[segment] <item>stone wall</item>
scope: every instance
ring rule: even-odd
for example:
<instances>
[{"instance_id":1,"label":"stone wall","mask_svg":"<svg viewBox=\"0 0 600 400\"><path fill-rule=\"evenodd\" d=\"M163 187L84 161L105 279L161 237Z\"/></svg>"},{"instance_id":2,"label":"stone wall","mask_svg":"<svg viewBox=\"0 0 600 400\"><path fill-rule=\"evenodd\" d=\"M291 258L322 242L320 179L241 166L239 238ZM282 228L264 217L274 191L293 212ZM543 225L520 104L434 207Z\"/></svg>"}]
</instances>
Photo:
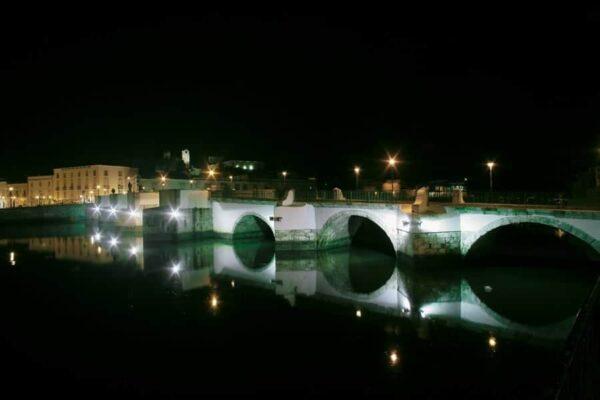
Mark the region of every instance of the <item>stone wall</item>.
<instances>
[{"instance_id":1,"label":"stone wall","mask_svg":"<svg viewBox=\"0 0 600 400\"><path fill-rule=\"evenodd\" d=\"M88 204L72 204L68 205L56 205L29 207L23 207L0 209L0 225L28 224L33 223L46 223L69 222L81 222L87 220L87 214Z\"/></svg>"},{"instance_id":2,"label":"stone wall","mask_svg":"<svg viewBox=\"0 0 600 400\"><path fill-rule=\"evenodd\" d=\"M461 244L461 233L459 232L446 232L424 233L412 233L410 239L410 246L412 249L411 255L417 256L428 255L437 255L460 254Z\"/></svg>"},{"instance_id":3,"label":"stone wall","mask_svg":"<svg viewBox=\"0 0 600 400\"><path fill-rule=\"evenodd\" d=\"M317 234L316 229L295 229L291 230L275 231L276 249L284 251L293 250L317 250L317 240L316 242Z\"/></svg>"}]
</instances>

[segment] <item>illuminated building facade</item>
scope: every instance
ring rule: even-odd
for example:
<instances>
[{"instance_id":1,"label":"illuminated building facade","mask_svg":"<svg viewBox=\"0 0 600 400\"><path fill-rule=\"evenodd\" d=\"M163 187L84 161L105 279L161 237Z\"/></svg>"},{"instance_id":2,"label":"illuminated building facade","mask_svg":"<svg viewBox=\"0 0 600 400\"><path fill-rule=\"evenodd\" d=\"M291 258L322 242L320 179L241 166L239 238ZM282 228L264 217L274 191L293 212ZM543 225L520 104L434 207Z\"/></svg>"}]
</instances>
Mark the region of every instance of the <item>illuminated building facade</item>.
<instances>
[{"instance_id":1,"label":"illuminated building facade","mask_svg":"<svg viewBox=\"0 0 600 400\"><path fill-rule=\"evenodd\" d=\"M130 190L133 192L137 191L137 181L138 169L124 166L98 165L83 166L59 168L54 168L53 178L54 194L53 198L55 203L93 202L96 196L112 194L125 194Z\"/></svg>"},{"instance_id":2,"label":"illuminated building facade","mask_svg":"<svg viewBox=\"0 0 600 400\"><path fill-rule=\"evenodd\" d=\"M8 202L6 207L20 207L28 205L28 183L7 183L7 189L8 193L7 198Z\"/></svg>"},{"instance_id":3,"label":"illuminated building facade","mask_svg":"<svg viewBox=\"0 0 600 400\"><path fill-rule=\"evenodd\" d=\"M53 175L43 175L39 176L32 176L28 177L28 201L27 205L31 206L42 205L48 205L53 203L54 196L53 179Z\"/></svg>"}]
</instances>

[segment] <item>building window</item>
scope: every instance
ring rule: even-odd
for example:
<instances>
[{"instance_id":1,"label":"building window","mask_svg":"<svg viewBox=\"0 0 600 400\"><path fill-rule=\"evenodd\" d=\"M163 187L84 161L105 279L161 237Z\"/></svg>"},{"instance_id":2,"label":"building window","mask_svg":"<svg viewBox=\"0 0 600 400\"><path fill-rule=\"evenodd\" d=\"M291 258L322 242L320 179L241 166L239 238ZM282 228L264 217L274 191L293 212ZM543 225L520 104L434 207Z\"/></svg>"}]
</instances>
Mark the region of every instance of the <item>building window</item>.
<instances>
[{"instance_id":1,"label":"building window","mask_svg":"<svg viewBox=\"0 0 600 400\"><path fill-rule=\"evenodd\" d=\"M108 171L106 170L104 170L104 176L108 176Z\"/></svg>"}]
</instances>

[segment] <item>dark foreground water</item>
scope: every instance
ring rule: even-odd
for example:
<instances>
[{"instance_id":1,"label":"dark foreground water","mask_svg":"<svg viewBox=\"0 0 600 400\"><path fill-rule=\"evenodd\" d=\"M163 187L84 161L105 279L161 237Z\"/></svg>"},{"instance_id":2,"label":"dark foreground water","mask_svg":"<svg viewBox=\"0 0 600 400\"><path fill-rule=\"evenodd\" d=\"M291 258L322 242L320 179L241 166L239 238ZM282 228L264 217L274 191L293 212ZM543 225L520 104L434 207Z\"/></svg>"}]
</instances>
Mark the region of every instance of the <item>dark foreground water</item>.
<instances>
[{"instance_id":1,"label":"dark foreground water","mask_svg":"<svg viewBox=\"0 0 600 400\"><path fill-rule=\"evenodd\" d=\"M10 393L60 398L243 395L275 397L367 396L388 395L405 398L542 398L552 396L561 368L563 346L580 307L588 295L599 270L597 266L567 252L567 258L513 257L485 250L503 239L492 237L478 247L481 254L466 261L450 258L415 262L399 260L365 249L355 248L316 254L274 254L272 243L256 241L230 243L213 241L191 242L178 245L148 244L137 236L103 230L98 238L92 230L73 226L66 229L31 230L0 241L0 311L2 318L0 340L3 368L0 391L8 399Z\"/></svg>"}]
</instances>

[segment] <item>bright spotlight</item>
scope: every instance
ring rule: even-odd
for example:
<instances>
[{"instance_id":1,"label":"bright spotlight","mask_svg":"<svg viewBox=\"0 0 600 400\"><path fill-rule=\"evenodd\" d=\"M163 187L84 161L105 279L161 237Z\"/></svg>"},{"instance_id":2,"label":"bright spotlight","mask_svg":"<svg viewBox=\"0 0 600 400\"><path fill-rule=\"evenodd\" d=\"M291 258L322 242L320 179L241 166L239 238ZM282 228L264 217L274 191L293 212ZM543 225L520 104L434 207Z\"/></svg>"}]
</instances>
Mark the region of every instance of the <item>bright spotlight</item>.
<instances>
[{"instance_id":1,"label":"bright spotlight","mask_svg":"<svg viewBox=\"0 0 600 400\"><path fill-rule=\"evenodd\" d=\"M181 217L181 213L178 208L174 209L172 207L169 213L170 219L178 219Z\"/></svg>"},{"instance_id":2,"label":"bright spotlight","mask_svg":"<svg viewBox=\"0 0 600 400\"><path fill-rule=\"evenodd\" d=\"M129 253L133 256L137 255L138 251L138 248L135 246L131 246L130 250L129 248Z\"/></svg>"},{"instance_id":3,"label":"bright spotlight","mask_svg":"<svg viewBox=\"0 0 600 400\"><path fill-rule=\"evenodd\" d=\"M181 263L179 263L173 262L172 265L171 270L172 274L178 275L181 270Z\"/></svg>"},{"instance_id":4,"label":"bright spotlight","mask_svg":"<svg viewBox=\"0 0 600 400\"><path fill-rule=\"evenodd\" d=\"M117 246L119 242L117 237L112 237L109 241L110 246L113 247Z\"/></svg>"},{"instance_id":5,"label":"bright spotlight","mask_svg":"<svg viewBox=\"0 0 600 400\"><path fill-rule=\"evenodd\" d=\"M109 215L111 216L115 216L117 212L116 208L114 207L110 207L109 211Z\"/></svg>"},{"instance_id":6,"label":"bright spotlight","mask_svg":"<svg viewBox=\"0 0 600 400\"><path fill-rule=\"evenodd\" d=\"M362 311L359 309L355 311L357 312L355 313L357 318L361 318L362 316Z\"/></svg>"},{"instance_id":7,"label":"bright spotlight","mask_svg":"<svg viewBox=\"0 0 600 400\"><path fill-rule=\"evenodd\" d=\"M135 217L139 216L139 211L136 209L131 209L130 208L129 213L130 218L137 218Z\"/></svg>"},{"instance_id":8,"label":"bright spotlight","mask_svg":"<svg viewBox=\"0 0 600 400\"><path fill-rule=\"evenodd\" d=\"M101 233L99 232L98 232L94 235L94 239L97 241L100 241L102 237Z\"/></svg>"},{"instance_id":9,"label":"bright spotlight","mask_svg":"<svg viewBox=\"0 0 600 400\"><path fill-rule=\"evenodd\" d=\"M101 208L99 204L98 206L97 203L93 208L93 210L95 214L99 214L101 212Z\"/></svg>"}]
</instances>

